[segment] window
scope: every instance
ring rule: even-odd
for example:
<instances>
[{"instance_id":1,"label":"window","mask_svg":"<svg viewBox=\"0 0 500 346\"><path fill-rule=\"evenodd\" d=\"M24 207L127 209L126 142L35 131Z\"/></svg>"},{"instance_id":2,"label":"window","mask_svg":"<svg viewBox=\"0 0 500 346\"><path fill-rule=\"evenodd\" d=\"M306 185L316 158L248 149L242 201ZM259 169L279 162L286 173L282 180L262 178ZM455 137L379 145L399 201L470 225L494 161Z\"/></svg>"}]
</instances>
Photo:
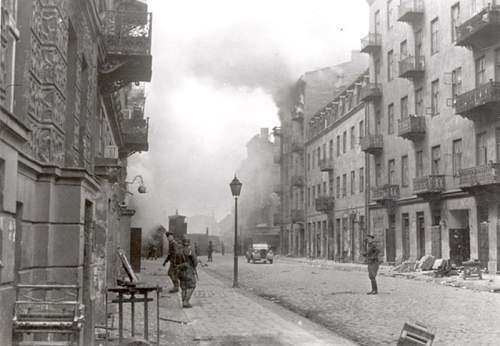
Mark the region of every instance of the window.
<instances>
[{"instance_id":1,"label":"window","mask_svg":"<svg viewBox=\"0 0 500 346\"><path fill-rule=\"evenodd\" d=\"M347 176L348 175L344 174L342 176L342 197L345 197L346 195L347 180Z\"/></svg>"},{"instance_id":2,"label":"window","mask_svg":"<svg viewBox=\"0 0 500 346\"><path fill-rule=\"evenodd\" d=\"M346 153L347 141L347 132L345 131L343 132L342 145L342 152L345 153Z\"/></svg>"},{"instance_id":3,"label":"window","mask_svg":"<svg viewBox=\"0 0 500 346\"><path fill-rule=\"evenodd\" d=\"M423 175L423 151L417 151L416 154L416 177L422 177Z\"/></svg>"},{"instance_id":4,"label":"window","mask_svg":"<svg viewBox=\"0 0 500 346\"><path fill-rule=\"evenodd\" d=\"M363 192L364 190L364 167L361 167L359 170L359 192Z\"/></svg>"},{"instance_id":5,"label":"window","mask_svg":"<svg viewBox=\"0 0 500 346\"><path fill-rule=\"evenodd\" d=\"M394 77L394 73L393 75L394 69L394 61L393 50L390 50L387 54L387 77L388 81L391 81Z\"/></svg>"},{"instance_id":6,"label":"window","mask_svg":"<svg viewBox=\"0 0 500 346\"><path fill-rule=\"evenodd\" d=\"M332 159L333 157L333 140L332 138L329 142L329 158Z\"/></svg>"},{"instance_id":7,"label":"window","mask_svg":"<svg viewBox=\"0 0 500 346\"><path fill-rule=\"evenodd\" d=\"M376 108L375 111L375 134L381 134L381 113L379 108Z\"/></svg>"},{"instance_id":8,"label":"window","mask_svg":"<svg viewBox=\"0 0 500 346\"><path fill-rule=\"evenodd\" d=\"M336 151L337 157L340 156L340 136L337 136L337 149Z\"/></svg>"},{"instance_id":9,"label":"window","mask_svg":"<svg viewBox=\"0 0 500 346\"><path fill-rule=\"evenodd\" d=\"M454 105L457 96L461 94L462 86L462 85L461 67L452 71L452 97L453 103Z\"/></svg>"},{"instance_id":10,"label":"window","mask_svg":"<svg viewBox=\"0 0 500 346\"><path fill-rule=\"evenodd\" d=\"M422 29L421 29L415 32L415 56L418 57L423 56L422 51L423 53L422 45L423 47L423 38Z\"/></svg>"},{"instance_id":11,"label":"window","mask_svg":"<svg viewBox=\"0 0 500 346\"><path fill-rule=\"evenodd\" d=\"M311 189L309 186L307 189L307 204L310 208L311 204Z\"/></svg>"},{"instance_id":12,"label":"window","mask_svg":"<svg viewBox=\"0 0 500 346\"><path fill-rule=\"evenodd\" d=\"M350 176L351 180L350 183L350 188L351 192L350 190L351 195L354 195L355 193L355 171L351 171Z\"/></svg>"},{"instance_id":13,"label":"window","mask_svg":"<svg viewBox=\"0 0 500 346\"><path fill-rule=\"evenodd\" d=\"M326 148L326 144L325 142L322 146L323 161L324 159L325 161L327 157L325 156L327 155Z\"/></svg>"},{"instance_id":14,"label":"window","mask_svg":"<svg viewBox=\"0 0 500 346\"><path fill-rule=\"evenodd\" d=\"M381 165L380 163L376 163L375 168L375 186L380 186L381 180Z\"/></svg>"},{"instance_id":15,"label":"window","mask_svg":"<svg viewBox=\"0 0 500 346\"><path fill-rule=\"evenodd\" d=\"M395 184L396 173L395 168L395 160L393 159L388 161L388 184Z\"/></svg>"},{"instance_id":16,"label":"window","mask_svg":"<svg viewBox=\"0 0 500 346\"><path fill-rule=\"evenodd\" d=\"M393 105L392 103L388 105L388 134L393 134L394 132L394 103Z\"/></svg>"},{"instance_id":17,"label":"window","mask_svg":"<svg viewBox=\"0 0 500 346\"><path fill-rule=\"evenodd\" d=\"M439 79L435 80L431 83L431 107L432 115L436 115L439 114Z\"/></svg>"},{"instance_id":18,"label":"window","mask_svg":"<svg viewBox=\"0 0 500 346\"><path fill-rule=\"evenodd\" d=\"M401 98L400 105L400 118L403 119L407 119L408 117L408 98L406 95L405 97Z\"/></svg>"},{"instance_id":19,"label":"window","mask_svg":"<svg viewBox=\"0 0 500 346\"><path fill-rule=\"evenodd\" d=\"M380 27L380 10L377 10L374 14L374 33L379 33L381 32Z\"/></svg>"},{"instance_id":20,"label":"window","mask_svg":"<svg viewBox=\"0 0 500 346\"><path fill-rule=\"evenodd\" d=\"M440 174L441 170L440 153L440 147L439 145L431 148L431 155L432 159L431 164L431 174L436 175Z\"/></svg>"},{"instance_id":21,"label":"window","mask_svg":"<svg viewBox=\"0 0 500 346\"><path fill-rule=\"evenodd\" d=\"M310 153L307 153L307 170L310 170L311 168L311 157Z\"/></svg>"},{"instance_id":22,"label":"window","mask_svg":"<svg viewBox=\"0 0 500 346\"><path fill-rule=\"evenodd\" d=\"M487 155L486 136L486 132L484 132L476 135L476 158L477 164L478 166L483 165L484 165L488 162L487 159Z\"/></svg>"},{"instance_id":23,"label":"window","mask_svg":"<svg viewBox=\"0 0 500 346\"><path fill-rule=\"evenodd\" d=\"M477 59L476 60L475 68L476 74L476 87L478 87L486 83L486 78L485 61L485 57L483 56Z\"/></svg>"},{"instance_id":24,"label":"window","mask_svg":"<svg viewBox=\"0 0 500 346\"><path fill-rule=\"evenodd\" d=\"M353 150L355 146L355 128L353 125L350 130L350 149Z\"/></svg>"},{"instance_id":25,"label":"window","mask_svg":"<svg viewBox=\"0 0 500 346\"><path fill-rule=\"evenodd\" d=\"M316 188L314 184L312 187L312 200L315 200L316 198Z\"/></svg>"},{"instance_id":26,"label":"window","mask_svg":"<svg viewBox=\"0 0 500 346\"><path fill-rule=\"evenodd\" d=\"M419 88L415 90L415 114L419 116L422 116L424 113L424 108L423 93L423 89L421 88Z\"/></svg>"},{"instance_id":27,"label":"window","mask_svg":"<svg viewBox=\"0 0 500 346\"><path fill-rule=\"evenodd\" d=\"M388 0L387 3L387 28L388 30L392 28L393 26L393 4L392 0Z\"/></svg>"},{"instance_id":28,"label":"window","mask_svg":"<svg viewBox=\"0 0 500 346\"><path fill-rule=\"evenodd\" d=\"M334 188L334 180L333 182L334 178L333 175L329 174L329 195L332 196L334 195L333 186Z\"/></svg>"},{"instance_id":29,"label":"window","mask_svg":"<svg viewBox=\"0 0 500 346\"><path fill-rule=\"evenodd\" d=\"M336 179L336 197L339 198L340 198L340 176L337 176Z\"/></svg>"},{"instance_id":30,"label":"window","mask_svg":"<svg viewBox=\"0 0 500 346\"><path fill-rule=\"evenodd\" d=\"M439 20L440 19L436 18L431 21L431 55L437 53L439 50Z\"/></svg>"},{"instance_id":31,"label":"window","mask_svg":"<svg viewBox=\"0 0 500 346\"><path fill-rule=\"evenodd\" d=\"M317 150L317 162L318 166L319 166L321 159L321 147L318 147Z\"/></svg>"},{"instance_id":32,"label":"window","mask_svg":"<svg viewBox=\"0 0 500 346\"><path fill-rule=\"evenodd\" d=\"M374 75L375 81L373 82L377 83L381 81L380 75L381 71L381 66L380 59L381 58L378 57L374 58Z\"/></svg>"},{"instance_id":33,"label":"window","mask_svg":"<svg viewBox=\"0 0 500 346\"><path fill-rule=\"evenodd\" d=\"M462 167L462 139L457 139L459 140L454 140L452 144L452 148L453 152L452 153L453 157L452 158L453 169L453 173L456 177Z\"/></svg>"},{"instance_id":34,"label":"window","mask_svg":"<svg viewBox=\"0 0 500 346\"><path fill-rule=\"evenodd\" d=\"M321 190L321 185L319 182L317 185L317 197L320 197L322 193Z\"/></svg>"},{"instance_id":35,"label":"window","mask_svg":"<svg viewBox=\"0 0 500 346\"><path fill-rule=\"evenodd\" d=\"M359 137L364 137L364 122L362 119L359 123Z\"/></svg>"},{"instance_id":36,"label":"window","mask_svg":"<svg viewBox=\"0 0 500 346\"><path fill-rule=\"evenodd\" d=\"M311 152L312 156L312 167L314 170L315 164L315 154L314 149L312 153Z\"/></svg>"},{"instance_id":37,"label":"window","mask_svg":"<svg viewBox=\"0 0 500 346\"><path fill-rule=\"evenodd\" d=\"M401 60L405 59L408 55L408 48L407 41L405 40L400 43L400 60Z\"/></svg>"},{"instance_id":38,"label":"window","mask_svg":"<svg viewBox=\"0 0 500 346\"><path fill-rule=\"evenodd\" d=\"M452 43L456 42L457 38L457 31L460 21L460 3L458 2L452 6L451 9L451 41Z\"/></svg>"},{"instance_id":39,"label":"window","mask_svg":"<svg viewBox=\"0 0 500 346\"><path fill-rule=\"evenodd\" d=\"M323 195L325 195L326 197L327 193L327 182L323 182Z\"/></svg>"},{"instance_id":40,"label":"window","mask_svg":"<svg viewBox=\"0 0 500 346\"><path fill-rule=\"evenodd\" d=\"M401 157L401 183L403 187L407 187L409 184L409 175L408 168L409 170L408 163L408 156L406 155Z\"/></svg>"}]
</instances>

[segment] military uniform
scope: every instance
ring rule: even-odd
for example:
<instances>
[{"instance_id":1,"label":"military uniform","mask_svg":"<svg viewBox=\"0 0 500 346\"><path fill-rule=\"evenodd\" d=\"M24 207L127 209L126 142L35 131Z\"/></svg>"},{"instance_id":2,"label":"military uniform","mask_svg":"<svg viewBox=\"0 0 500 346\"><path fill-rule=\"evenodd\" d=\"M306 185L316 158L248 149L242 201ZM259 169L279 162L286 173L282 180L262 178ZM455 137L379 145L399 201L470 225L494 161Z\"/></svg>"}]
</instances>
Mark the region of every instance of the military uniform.
<instances>
[{"instance_id":1,"label":"military uniform","mask_svg":"<svg viewBox=\"0 0 500 346\"><path fill-rule=\"evenodd\" d=\"M169 292L174 293L178 291L179 287L179 281L176 274L177 258L178 245L174 239L168 241L168 254L163 264L164 267L168 261L169 263L170 261L170 265L167 273L171 280L174 286Z\"/></svg>"},{"instance_id":2,"label":"military uniform","mask_svg":"<svg viewBox=\"0 0 500 346\"><path fill-rule=\"evenodd\" d=\"M193 292L196 287L197 275L196 268L198 263L196 255L193 252L190 246L189 240L184 239L182 246L178 251L176 255L177 261L176 270L176 274L180 282L180 286L182 290L182 297L183 307L187 308L191 307L189 302Z\"/></svg>"},{"instance_id":3,"label":"military uniform","mask_svg":"<svg viewBox=\"0 0 500 346\"><path fill-rule=\"evenodd\" d=\"M378 272L379 266L379 257L380 251L374 242L372 242L367 245L367 250L364 255L366 259L368 266L368 272L369 278L371 282L371 286L372 290L368 294L378 294L378 289L376 280L376 276ZM373 236L368 236L373 240Z\"/></svg>"}]
</instances>

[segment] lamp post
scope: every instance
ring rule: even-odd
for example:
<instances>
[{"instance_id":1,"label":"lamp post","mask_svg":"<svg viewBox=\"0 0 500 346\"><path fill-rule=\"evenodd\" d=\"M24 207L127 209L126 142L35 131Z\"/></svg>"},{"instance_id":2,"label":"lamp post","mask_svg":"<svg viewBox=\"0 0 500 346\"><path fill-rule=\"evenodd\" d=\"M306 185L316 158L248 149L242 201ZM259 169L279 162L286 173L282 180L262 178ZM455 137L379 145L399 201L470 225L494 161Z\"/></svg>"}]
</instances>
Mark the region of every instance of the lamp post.
<instances>
[{"instance_id":1,"label":"lamp post","mask_svg":"<svg viewBox=\"0 0 500 346\"><path fill-rule=\"evenodd\" d=\"M241 191L242 183L237 179L236 174L234 178L230 184L230 188L235 201L235 218L234 241L234 265L233 270L234 268L233 281L233 288L239 288L238 281L238 244L237 229L238 231L237 222L238 217L237 210L237 201Z\"/></svg>"}]
</instances>

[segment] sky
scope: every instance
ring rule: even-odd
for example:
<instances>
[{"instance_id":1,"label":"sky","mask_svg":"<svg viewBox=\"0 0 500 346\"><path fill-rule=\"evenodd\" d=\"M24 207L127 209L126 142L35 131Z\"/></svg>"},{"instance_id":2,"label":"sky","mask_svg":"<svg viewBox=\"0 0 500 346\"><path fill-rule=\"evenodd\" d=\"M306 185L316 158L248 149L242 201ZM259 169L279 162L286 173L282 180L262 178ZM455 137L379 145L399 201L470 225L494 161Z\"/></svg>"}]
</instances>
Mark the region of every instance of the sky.
<instances>
[{"instance_id":1,"label":"sky","mask_svg":"<svg viewBox=\"0 0 500 346\"><path fill-rule=\"evenodd\" d=\"M147 0L149 11L153 12L152 46L153 64L152 82L146 84L146 116L150 118L149 139L149 151L132 155L129 160L128 177L142 174L148 193L132 195L130 205L137 210L132 224L147 230L159 224L168 224L168 217L178 210L181 215L214 215L218 221L232 211L233 202L229 185L242 160L246 157L246 143L264 127L279 126L278 107L280 91L299 79L304 72L349 61L351 51L360 49L360 39L368 33L368 6L365 0L310 0L306 1L284 0L185 0L179 1ZM131 185L130 190L135 193L136 187ZM243 180L242 194L246 188Z\"/></svg>"}]
</instances>

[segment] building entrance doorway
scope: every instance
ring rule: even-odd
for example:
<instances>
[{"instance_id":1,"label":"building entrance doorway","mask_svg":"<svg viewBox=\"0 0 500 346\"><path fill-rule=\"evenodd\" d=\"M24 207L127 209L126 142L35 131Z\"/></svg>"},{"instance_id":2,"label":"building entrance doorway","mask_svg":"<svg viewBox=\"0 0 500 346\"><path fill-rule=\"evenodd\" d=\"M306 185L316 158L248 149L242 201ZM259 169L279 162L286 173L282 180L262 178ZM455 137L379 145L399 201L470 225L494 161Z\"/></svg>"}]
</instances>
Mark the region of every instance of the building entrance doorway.
<instances>
[{"instance_id":1,"label":"building entrance doorway","mask_svg":"<svg viewBox=\"0 0 500 346\"><path fill-rule=\"evenodd\" d=\"M417 259L418 259L422 258L425 254L425 224L424 213L422 212L417 212L416 216L417 218L416 230L417 236Z\"/></svg>"},{"instance_id":2,"label":"building entrance doorway","mask_svg":"<svg viewBox=\"0 0 500 346\"><path fill-rule=\"evenodd\" d=\"M386 232L386 261L389 262L395 262L396 253L395 244L395 235L396 221L395 214L390 214L389 217L389 226Z\"/></svg>"},{"instance_id":3,"label":"building entrance doorway","mask_svg":"<svg viewBox=\"0 0 500 346\"><path fill-rule=\"evenodd\" d=\"M456 266L461 266L463 262L470 259L470 232L468 228L462 229L450 229L449 232L450 259L452 263L458 265Z\"/></svg>"}]
</instances>

